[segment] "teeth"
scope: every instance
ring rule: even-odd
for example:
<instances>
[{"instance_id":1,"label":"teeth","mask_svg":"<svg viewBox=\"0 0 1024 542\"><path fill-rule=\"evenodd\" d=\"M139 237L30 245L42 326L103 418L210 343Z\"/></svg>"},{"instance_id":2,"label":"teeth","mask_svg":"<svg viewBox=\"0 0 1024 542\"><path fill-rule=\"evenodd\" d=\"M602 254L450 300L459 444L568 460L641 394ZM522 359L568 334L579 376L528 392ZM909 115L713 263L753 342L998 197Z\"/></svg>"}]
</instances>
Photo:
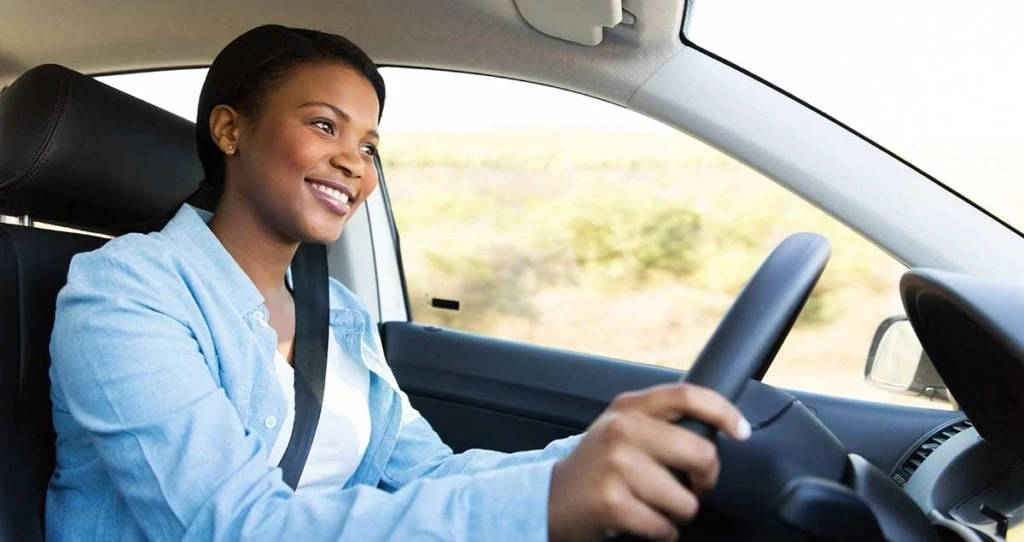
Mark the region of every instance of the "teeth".
<instances>
[{"instance_id":1,"label":"teeth","mask_svg":"<svg viewBox=\"0 0 1024 542\"><path fill-rule=\"evenodd\" d=\"M319 191L328 195L344 204L349 204L349 199L348 195L341 191L325 185L318 183L313 183L313 186Z\"/></svg>"}]
</instances>

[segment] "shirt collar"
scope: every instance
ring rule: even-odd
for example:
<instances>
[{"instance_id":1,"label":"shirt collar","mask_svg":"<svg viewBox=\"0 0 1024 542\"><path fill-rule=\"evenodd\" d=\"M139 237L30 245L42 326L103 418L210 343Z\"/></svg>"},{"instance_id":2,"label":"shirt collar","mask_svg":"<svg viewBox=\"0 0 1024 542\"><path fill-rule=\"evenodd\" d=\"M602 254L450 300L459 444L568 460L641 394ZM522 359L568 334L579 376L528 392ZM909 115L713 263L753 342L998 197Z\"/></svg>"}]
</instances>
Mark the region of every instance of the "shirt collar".
<instances>
[{"instance_id":1,"label":"shirt collar","mask_svg":"<svg viewBox=\"0 0 1024 542\"><path fill-rule=\"evenodd\" d=\"M225 289L239 312L245 314L262 305L266 301L250 279L206 224L213 215L207 211L196 208L184 203L167 225L163 228L162 233L182 249L181 253L192 260L203 273L210 273L217 283L227 285Z\"/></svg>"}]
</instances>

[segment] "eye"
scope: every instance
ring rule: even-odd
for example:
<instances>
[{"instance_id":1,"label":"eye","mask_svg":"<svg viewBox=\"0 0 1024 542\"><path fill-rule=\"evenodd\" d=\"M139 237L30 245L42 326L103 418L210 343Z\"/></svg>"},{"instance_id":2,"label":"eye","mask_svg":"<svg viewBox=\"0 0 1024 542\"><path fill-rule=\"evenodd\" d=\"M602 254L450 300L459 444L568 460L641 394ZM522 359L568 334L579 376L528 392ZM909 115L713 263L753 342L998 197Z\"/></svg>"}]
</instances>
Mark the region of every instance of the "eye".
<instances>
[{"instance_id":1,"label":"eye","mask_svg":"<svg viewBox=\"0 0 1024 542\"><path fill-rule=\"evenodd\" d=\"M376 146L372 144L364 144L360 146L360 151L370 157L374 157L378 155L378 150Z\"/></svg>"},{"instance_id":2,"label":"eye","mask_svg":"<svg viewBox=\"0 0 1024 542\"><path fill-rule=\"evenodd\" d=\"M330 135L335 135L335 129L334 124L329 121L320 119L322 120L313 120L312 124L320 129L326 133Z\"/></svg>"}]
</instances>

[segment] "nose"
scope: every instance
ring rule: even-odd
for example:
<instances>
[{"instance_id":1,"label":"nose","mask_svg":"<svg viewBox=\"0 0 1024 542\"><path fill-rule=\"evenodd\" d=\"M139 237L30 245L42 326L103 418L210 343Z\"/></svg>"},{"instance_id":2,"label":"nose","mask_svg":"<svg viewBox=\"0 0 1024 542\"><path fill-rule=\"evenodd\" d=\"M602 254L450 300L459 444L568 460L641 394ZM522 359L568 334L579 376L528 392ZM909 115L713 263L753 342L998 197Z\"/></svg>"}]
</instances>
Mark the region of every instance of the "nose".
<instances>
[{"instance_id":1,"label":"nose","mask_svg":"<svg viewBox=\"0 0 1024 542\"><path fill-rule=\"evenodd\" d=\"M330 162L333 167L343 172L344 175L349 178L363 178L365 165L359 154L359 146L358 142L350 142L346 141L340 145L330 158Z\"/></svg>"}]
</instances>

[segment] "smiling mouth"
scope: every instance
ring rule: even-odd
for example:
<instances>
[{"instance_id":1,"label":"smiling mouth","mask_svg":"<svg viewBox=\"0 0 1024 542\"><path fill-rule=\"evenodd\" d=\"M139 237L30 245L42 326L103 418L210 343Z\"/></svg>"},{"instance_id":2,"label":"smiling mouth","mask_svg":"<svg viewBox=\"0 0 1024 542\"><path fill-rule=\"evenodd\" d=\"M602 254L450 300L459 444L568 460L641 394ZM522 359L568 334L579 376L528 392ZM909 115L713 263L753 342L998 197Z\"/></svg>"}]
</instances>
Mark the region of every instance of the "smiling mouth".
<instances>
[{"instance_id":1,"label":"smiling mouth","mask_svg":"<svg viewBox=\"0 0 1024 542\"><path fill-rule=\"evenodd\" d=\"M346 186L336 183L327 184L327 182L314 179L305 179L316 199L329 210L336 214L344 216L348 214L350 210L350 203L352 199L351 190Z\"/></svg>"},{"instance_id":2,"label":"smiling mouth","mask_svg":"<svg viewBox=\"0 0 1024 542\"><path fill-rule=\"evenodd\" d=\"M342 203L347 205L351 199L348 194L336 188L327 185L315 180L307 179L307 181L311 184L313 188Z\"/></svg>"}]
</instances>

